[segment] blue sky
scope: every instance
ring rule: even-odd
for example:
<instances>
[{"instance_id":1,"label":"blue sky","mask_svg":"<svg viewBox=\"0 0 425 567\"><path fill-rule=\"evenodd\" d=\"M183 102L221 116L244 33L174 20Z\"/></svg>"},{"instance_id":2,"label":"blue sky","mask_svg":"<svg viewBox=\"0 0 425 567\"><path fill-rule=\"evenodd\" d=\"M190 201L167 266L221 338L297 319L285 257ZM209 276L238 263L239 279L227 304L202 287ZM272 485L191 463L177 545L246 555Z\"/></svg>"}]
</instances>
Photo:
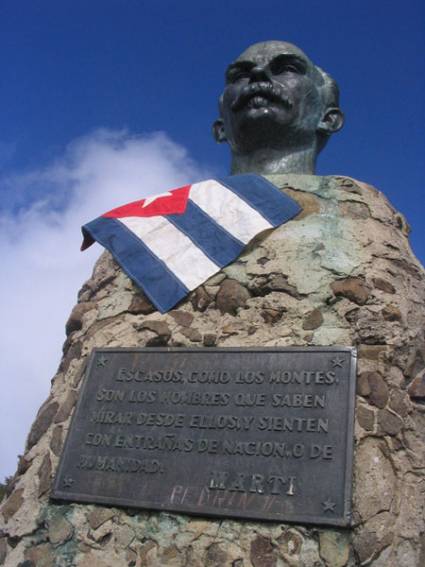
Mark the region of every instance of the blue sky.
<instances>
[{"instance_id":1,"label":"blue sky","mask_svg":"<svg viewBox=\"0 0 425 567\"><path fill-rule=\"evenodd\" d=\"M127 199L170 188L170 184L194 180L207 173L227 173L229 161L226 146L217 146L210 135L226 65L252 42L279 38L296 44L339 81L346 126L331 140L319 161L318 174L344 174L376 185L406 216L413 229L411 241L416 255L425 262L425 240L422 229L425 143L423 129L425 122L425 10L421 0L299 0L295 2L238 0L193 1L147 0L2 0L0 7L0 84L1 118L0 143L0 213L4 235L3 255L10 278L24 278L14 291L14 301L3 286L3 299L9 314L7 353L12 357L1 372L16 381L20 402L12 389L5 405L15 408L18 422L2 452L0 475L13 473L16 453L22 452L23 438L43 398L48 394L50 379L59 360L64 323L80 286L100 249L83 260L78 256L79 224ZM30 353L31 365L14 371L20 347L31 342L31 332L40 336ZM7 428L12 416L10 408L5 418ZM22 320L27 331L23 337Z\"/></svg>"},{"instance_id":2,"label":"blue sky","mask_svg":"<svg viewBox=\"0 0 425 567\"><path fill-rule=\"evenodd\" d=\"M0 161L5 169L37 167L61 152L70 141L99 127L118 129L125 127L136 134L161 130L188 150L193 159L222 172L227 170L228 159L225 147L215 145L210 135L210 125L216 115L216 101L222 85L224 66L251 42L268 39L286 39L299 45L319 64L334 75L340 84L347 125L324 152L319 164L319 173L343 173L376 184L407 217L414 228L413 241L416 252L424 259L425 247L421 234L419 203L422 198L425 147L423 131L425 120L425 35L424 30L425 12L421 0L358 0L354 1L300 0L296 2L237 0L217 0L211 4L199 1L143 0L3 0L0 9L2 126L0 136Z\"/></svg>"}]
</instances>

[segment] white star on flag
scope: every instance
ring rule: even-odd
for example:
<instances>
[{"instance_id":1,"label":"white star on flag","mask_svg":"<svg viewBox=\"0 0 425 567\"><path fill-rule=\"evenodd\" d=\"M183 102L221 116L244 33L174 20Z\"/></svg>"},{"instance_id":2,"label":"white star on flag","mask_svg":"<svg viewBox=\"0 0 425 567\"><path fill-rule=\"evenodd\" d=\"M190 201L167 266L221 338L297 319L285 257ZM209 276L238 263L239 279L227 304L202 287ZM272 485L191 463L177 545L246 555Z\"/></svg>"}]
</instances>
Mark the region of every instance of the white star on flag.
<instances>
[{"instance_id":1,"label":"white star on flag","mask_svg":"<svg viewBox=\"0 0 425 567\"><path fill-rule=\"evenodd\" d=\"M151 197L147 197L142 205L142 208L144 208L152 203L158 199L169 196L173 196L171 192L165 192L165 193L157 195Z\"/></svg>"}]
</instances>

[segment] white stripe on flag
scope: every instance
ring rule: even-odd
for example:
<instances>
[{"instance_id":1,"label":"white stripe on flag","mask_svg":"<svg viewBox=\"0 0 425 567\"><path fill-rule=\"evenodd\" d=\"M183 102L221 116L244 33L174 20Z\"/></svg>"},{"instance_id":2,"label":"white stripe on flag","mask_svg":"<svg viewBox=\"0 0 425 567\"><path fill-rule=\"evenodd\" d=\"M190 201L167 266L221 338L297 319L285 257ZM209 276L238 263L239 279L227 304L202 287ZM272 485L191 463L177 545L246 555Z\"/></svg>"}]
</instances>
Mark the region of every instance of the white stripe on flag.
<instances>
[{"instance_id":1,"label":"white stripe on flag","mask_svg":"<svg viewBox=\"0 0 425 567\"><path fill-rule=\"evenodd\" d=\"M262 231L274 227L264 217L233 192L213 179L198 183L193 184L190 190L189 196L191 200L228 232L244 244L246 244L255 236Z\"/></svg>"},{"instance_id":2,"label":"white stripe on flag","mask_svg":"<svg viewBox=\"0 0 425 567\"><path fill-rule=\"evenodd\" d=\"M206 281L209 277L217 272L221 268L213 262L183 233L164 217L158 216L156 217L127 217L115 219L122 223L142 241L158 258L164 262L169 270L191 291Z\"/></svg>"}]
</instances>

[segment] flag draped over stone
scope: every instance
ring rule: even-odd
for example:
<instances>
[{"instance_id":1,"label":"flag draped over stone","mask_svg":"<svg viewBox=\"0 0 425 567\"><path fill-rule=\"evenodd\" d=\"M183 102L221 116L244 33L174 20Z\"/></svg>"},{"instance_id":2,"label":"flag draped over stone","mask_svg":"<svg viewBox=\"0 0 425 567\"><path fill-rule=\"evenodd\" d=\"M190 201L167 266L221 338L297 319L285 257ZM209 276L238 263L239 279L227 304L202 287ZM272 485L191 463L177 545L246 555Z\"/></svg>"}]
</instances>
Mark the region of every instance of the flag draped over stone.
<instances>
[{"instance_id":1,"label":"flag draped over stone","mask_svg":"<svg viewBox=\"0 0 425 567\"><path fill-rule=\"evenodd\" d=\"M193 290L222 268L237 258L244 248L256 235L285 223L300 211L299 205L260 175L246 174L217 179L211 179L175 189L163 194L139 200L114 209L83 226L83 250L96 241L109 250L122 269L146 294L160 312L166 312Z\"/></svg>"}]
</instances>

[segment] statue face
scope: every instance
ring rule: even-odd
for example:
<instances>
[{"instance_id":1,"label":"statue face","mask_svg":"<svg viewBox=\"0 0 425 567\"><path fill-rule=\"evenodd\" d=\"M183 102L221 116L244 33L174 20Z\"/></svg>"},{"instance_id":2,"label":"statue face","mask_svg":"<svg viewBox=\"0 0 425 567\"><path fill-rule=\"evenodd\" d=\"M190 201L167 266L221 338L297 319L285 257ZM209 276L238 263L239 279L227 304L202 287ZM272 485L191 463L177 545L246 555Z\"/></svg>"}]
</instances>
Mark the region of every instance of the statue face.
<instances>
[{"instance_id":1,"label":"statue face","mask_svg":"<svg viewBox=\"0 0 425 567\"><path fill-rule=\"evenodd\" d=\"M319 88L323 80L319 72L307 56L298 48L285 42L271 41L251 46L228 67L226 74L226 85L220 101L221 118L220 123L222 137L216 132L219 141L227 140L234 151L248 151L259 148L281 148L282 144L291 147L301 147L311 145L315 141L317 128L323 112L323 105Z\"/></svg>"}]
</instances>

